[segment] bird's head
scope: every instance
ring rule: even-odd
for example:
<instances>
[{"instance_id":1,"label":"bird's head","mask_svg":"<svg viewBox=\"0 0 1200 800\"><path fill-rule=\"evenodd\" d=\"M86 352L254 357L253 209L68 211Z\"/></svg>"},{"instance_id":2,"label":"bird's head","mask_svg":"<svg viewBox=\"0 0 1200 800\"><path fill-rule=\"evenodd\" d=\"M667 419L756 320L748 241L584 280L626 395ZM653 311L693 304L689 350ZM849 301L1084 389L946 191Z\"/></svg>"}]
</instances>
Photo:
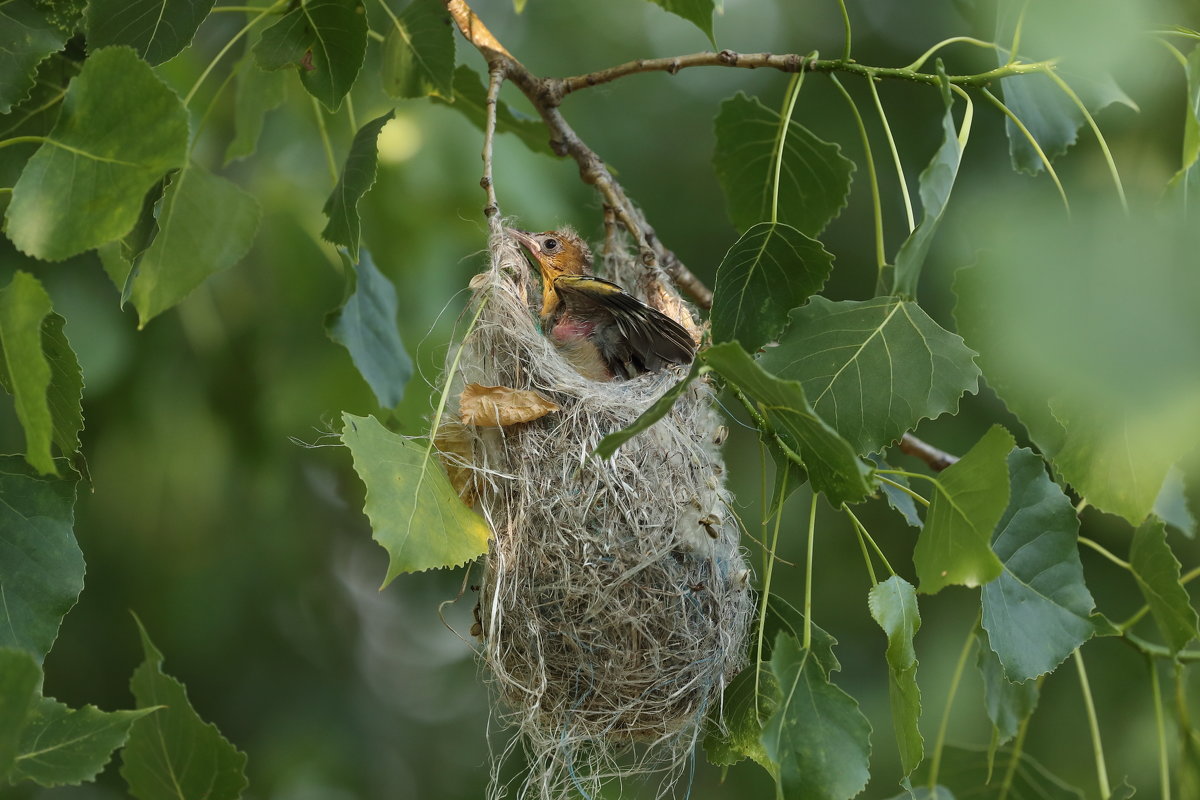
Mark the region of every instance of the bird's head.
<instances>
[{"instance_id":1,"label":"bird's head","mask_svg":"<svg viewBox=\"0 0 1200 800\"><path fill-rule=\"evenodd\" d=\"M551 282L560 275L580 275L589 274L592 264L591 252L587 245L575 231L569 228L564 228L559 230L539 233L532 233L510 228L510 233L527 248L535 260L543 277L547 282Z\"/></svg>"}]
</instances>

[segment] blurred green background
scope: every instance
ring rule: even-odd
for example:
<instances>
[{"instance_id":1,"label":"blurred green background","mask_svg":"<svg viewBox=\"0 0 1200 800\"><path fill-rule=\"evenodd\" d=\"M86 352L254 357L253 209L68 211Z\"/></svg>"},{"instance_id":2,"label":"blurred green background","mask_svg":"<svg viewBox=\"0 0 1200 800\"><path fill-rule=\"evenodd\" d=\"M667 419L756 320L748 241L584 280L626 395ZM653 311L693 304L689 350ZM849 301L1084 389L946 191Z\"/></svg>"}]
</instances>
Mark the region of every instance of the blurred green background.
<instances>
[{"instance_id":1,"label":"blurred green background","mask_svg":"<svg viewBox=\"0 0 1200 800\"><path fill-rule=\"evenodd\" d=\"M75 706L128 707L128 678L141 655L129 610L139 615L200 713L249 755L250 798L480 798L488 779L488 701L469 647L439 621L438 606L461 590L461 571L403 576L381 593L386 554L371 539L350 457L329 435L343 412L381 413L346 352L325 337L323 316L340 302L343 283L328 246L318 242L322 205L333 184L315 127L313 106L293 76L286 105L269 115L258 153L224 171L259 198L265 217L252 253L141 331L91 254L59 264L32 263L0 244L0 284L18 267L32 271L47 283L86 377L84 449L93 482L81 485L75 530L88 563L86 587L46 662L46 693ZM400 292L400 330L418 368L396 417L404 433L424 433L441 362L485 243L479 131L445 104L403 103L381 137L379 180L362 205L365 243ZM788 77L771 71L697 69L635 76L569 97L561 109L580 135L605 158L669 247L707 283L735 237L711 166L712 124L720 100L741 89L778 108ZM519 16L509 0L477 0L475 8L508 49L539 75L577 74L639 57L681 54L711 47L699 30L644 0L531 0ZM870 798L894 796L899 772L888 709L885 639L866 612L867 575L844 517L820 510L814 620L840 640L838 684L858 699L874 728ZM1132 197L1154 197L1179 164L1185 91L1182 71L1150 37L1133 38L1124 51L1107 50L1103 25L1067 42L1121 55L1115 74L1141 111L1115 106L1099 117ZM921 305L951 330L952 271L973 262L986 208L1055 199L1052 183L1012 172L999 113L980 103L962 172L921 286ZM838 259L826 296L862 300L875 294L871 206L860 140L846 105L823 75L805 82L795 117L859 163L850 205L821 238ZM1119 642L1095 641L1086 650L1112 777L1126 776L1148 797L1157 792L1153 716L1143 659ZM496 142L496 183L502 210L534 230L571 222L592 238L601 234L601 203L570 162L531 153L513 136ZM879 66L901 66L944 37L979 32L973 3L848 1L857 60ZM718 47L747 51L839 53L844 32L836 2L727 0L715 24ZM1068 666L1047 679L1026 750L1092 797L1097 789L1076 673ZM964 588L920 599L924 623L917 639L927 748L932 744L951 672L975 612ZM911 186L940 140L940 99L930 87L886 82L880 86ZM986 387L954 417L923 423L916 433L951 452L963 452L996 420L1028 439ZM158 70L181 94L244 21L241 13L223 13L204 23L194 46ZM731 421L729 480L752 532L761 517L757 438ZM889 255L906 234L897 182L864 84L844 79L866 117L879 167ZM723 774L699 757L691 797L771 797L770 780L749 763ZM1101 610L1120 620L1142 604L1129 576L1085 550L1086 575ZM1086 134L1058 167L1071 197L1113 192L1096 140ZM895 566L910 579L914 531L877 501L860 514ZM985 746L990 732L975 675L969 671L953 711L950 741ZM232 86L218 97L195 154L215 169L232 134ZM359 124L391 107L377 82L379 47L373 44L353 99ZM60 790L4 789L5 798L124 797L112 766L95 786ZM808 498L802 491L788 506L781 557L800 565ZM1120 553L1127 552L1128 526L1089 510L1084 532ZM1146 22L1200 25L1194 2L1137 6ZM957 46L944 54L951 73L978 72L994 65L990 52ZM21 433L5 396L0 443L6 452L21 451ZM795 602L802 596L802 571L777 568L775 590ZM327 121L341 159L354 132L343 113ZM469 595L446 610L446 620L465 636L473 600ZM230 54L204 86L194 109L204 110L236 55ZM1200 546L1172 535L1185 569L1200 563ZM459 39L459 60L483 72L482 60ZM504 95L519 111L529 108L509 86ZM376 0L368 0L368 14L382 27Z\"/></svg>"}]
</instances>

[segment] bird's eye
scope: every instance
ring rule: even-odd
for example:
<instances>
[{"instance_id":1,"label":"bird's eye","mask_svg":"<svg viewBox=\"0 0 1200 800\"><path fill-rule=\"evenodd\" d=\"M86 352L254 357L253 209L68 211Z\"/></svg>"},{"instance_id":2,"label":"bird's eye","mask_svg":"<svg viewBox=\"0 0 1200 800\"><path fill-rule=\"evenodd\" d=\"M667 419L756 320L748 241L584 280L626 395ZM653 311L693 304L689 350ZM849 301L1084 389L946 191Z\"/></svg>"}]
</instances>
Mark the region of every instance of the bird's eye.
<instances>
[{"instance_id":1,"label":"bird's eye","mask_svg":"<svg viewBox=\"0 0 1200 800\"><path fill-rule=\"evenodd\" d=\"M548 238L544 240L542 247L545 251L553 251L558 248L559 244L558 240L554 238Z\"/></svg>"}]
</instances>

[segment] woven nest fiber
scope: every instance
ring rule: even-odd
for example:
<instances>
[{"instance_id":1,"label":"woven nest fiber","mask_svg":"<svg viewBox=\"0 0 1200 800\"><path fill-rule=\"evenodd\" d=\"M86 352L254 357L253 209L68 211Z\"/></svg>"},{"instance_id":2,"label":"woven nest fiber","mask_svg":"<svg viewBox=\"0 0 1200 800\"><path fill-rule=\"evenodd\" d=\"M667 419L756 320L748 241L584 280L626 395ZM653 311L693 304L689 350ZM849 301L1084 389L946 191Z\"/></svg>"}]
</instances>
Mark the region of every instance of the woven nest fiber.
<instances>
[{"instance_id":1,"label":"woven nest fiber","mask_svg":"<svg viewBox=\"0 0 1200 800\"><path fill-rule=\"evenodd\" d=\"M666 417L604 461L589 456L604 435L624 428L685 374L679 368L603 384L580 376L540 332L535 308L540 302L540 285L515 242L494 221L490 237L491 268L475 277L468 318L476 318L451 379L455 392L470 383L535 391L561 408L537 420L504 427L462 427L465 456L449 456L451 471L469 471L470 489L494 532L479 593L480 658L496 700L497 717L519 733L495 754L491 797L535 798L594 797L606 782L656 774L658 795L671 795L694 750L707 714L719 711L723 688L744 664L745 641L753 604L736 522L729 508L718 444L722 431L711 388L697 379ZM678 297L624 252L604 256L605 276L646 300L646 286L664 313L689 313ZM516 786L499 778L511 757L524 753L527 768Z\"/></svg>"}]
</instances>

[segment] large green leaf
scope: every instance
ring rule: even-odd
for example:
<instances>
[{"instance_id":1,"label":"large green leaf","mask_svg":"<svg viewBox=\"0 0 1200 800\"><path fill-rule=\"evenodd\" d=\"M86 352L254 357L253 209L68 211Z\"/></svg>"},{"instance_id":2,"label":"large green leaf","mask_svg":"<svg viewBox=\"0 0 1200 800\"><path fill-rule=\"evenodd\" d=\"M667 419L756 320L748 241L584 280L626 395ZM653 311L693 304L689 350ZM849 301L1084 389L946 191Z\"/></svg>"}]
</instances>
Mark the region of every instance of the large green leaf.
<instances>
[{"instance_id":1,"label":"large green leaf","mask_svg":"<svg viewBox=\"0 0 1200 800\"><path fill-rule=\"evenodd\" d=\"M646 430L668 413L677 401L699 375L702 364L701 359L696 359L685 377L671 387L630 425L622 430L604 435L592 454L603 459L612 456L620 446L638 434Z\"/></svg>"},{"instance_id":2,"label":"large green leaf","mask_svg":"<svg viewBox=\"0 0 1200 800\"><path fill-rule=\"evenodd\" d=\"M42 474L58 474L51 452L54 424L47 394L52 380L52 371L43 348L42 323L52 311L51 300L39 281L29 273L17 271L8 285L0 291L0 384L13 396L17 416L25 433L26 445L26 460Z\"/></svg>"},{"instance_id":3,"label":"large green leaf","mask_svg":"<svg viewBox=\"0 0 1200 800\"><path fill-rule=\"evenodd\" d=\"M0 646L0 783L9 777L20 749L20 743L26 720L37 701L37 691L42 679L42 672L34 658L26 651L9 647Z\"/></svg>"},{"instance_id":4,"label":"large green leaf","mask_svg":"<svg viewBox=\"0 0 1200 800\"><path fill-rule=\"evenodd\" d=\"M47 391L47 401L51 414L53 428L52 439L63 455L70 458L80 451L79 433L84 427L82 408L83 376L76 354L71 347L64 330L65 319L52 311L42 322L42 343L43 353L51 369L51 379Z\"/></svg>"},{"instance_id":5,"label":"large green leaf","mask_svg":"<svg viewBox=\"0 0 1200 800\"><path fill-rule=\"evenodd\" d=\"M159 64L173 57L190 44L199 26L208 15L214 4L214 0L89 0L87 14L87 37L89 48L98 48L113 45L125 45L133 47L149 64Z\"/></svg>"},{"instance_id":6,"label":"large green leaf","mask_svg":"<svg viewBox=\"0 0 1200 800\"><path fill-rule=\"evenodd\" d=\"M1085 584L1077 543L1079 521L1070 501L1046 473L1043 460L1027 448L1013 450L1007 458L1011 497L992 538L992 549L1004 567L999 577L982 588L982 624L1009 680L1019 683L1051 671L1095 632L1091 616L1095 603Z\"/></svg>"},{"instance_id":7,"label":"large green leaf","mask_svg":"<svg viewBox=\"0 0 1200 800\"><path fill-rule=\"evenodd\" d=\"M823 286L832 269L833 257L820 243L787 224L764 222L750 227L727 252L717 271L711 318L713 342L718 343L737 340L751 353L773 339L786 324L788 312L801 304Z\"/></svg>"},{"instance_id":8,"label":"large green leaf","mask_svg":"<svg viewBox=\"0 0 1200 800\"><path fill-rule=\"evenodd\" d=\"M1190 602L1189 595L1180 582L1180 565L1166 540L1164 524L1159 520L1151 518L1142 524L1134 533L1129 560L1136 580L1149 606L1156 623L1172 653L1177 652L1197 635L1197 614Z\"/></svg>"},{"instance_id":9,"label":"large green leaf","mask_svg":"<svg viewBox=\"0 0 1200 800\"><path fill-rule=\"evenodd\" d=\"M264 32L254 50L259 66L269 71L291 66L299 68L301 83L309 93L320 101L332 112L339 108L343 98L353 86L364 61L367 41L367 22L361 0L303 0Z\"/></svg>"},{"instance_id":10,"label":"large green leaf","mask_svg":"<svg viewBox=\"0 0 1200 800\"><path fill-rule=\"evenodd\" d=\"M31 780L43 786L74 785L93 780L109 761L114 750L125 744L131 727L135 721L157 710L152 708L106 712L89 705L79 709L72 709L52 698L42 697L37 701L26 721L11 778Z\"/></svg>"},{"instance_id":11,"label":"large green leaf","mask_svg":"<svg viewBox=\"0 0 1200 800\"><path fill-rule=\"evenodd\" d=\"M361 221L358 212L358 202L375 182L378 156L376 142L379 132L394 115L394 109L366 123L357 131L336 186L324 205L323 211L330 220L320 235L328 241L345 246L349 250L351 258L357 263L359 255Z\"/></svg>"},{"instance_id":12,"label":"large green leaf","mask_svg":"<svg viewBox=\"0 0 1200 800\"><path fill-rule=\"evenodd\" d=\"M184 798L204 798L208 800L234 800L240 797L247 784L245 773L246 756L225 739L214 725L204 722L191 705L184 684L162 671L162 655L138 621L145 658L134 672L129 685L140 709L158 709L153 713L135 721L122 754L121 774L129 787L130 793L140 800L180 800Z\"/></svg>"},{"instance_id":13,"label":"large green leaf","mask_svg":"<svg viewBox=\"0 0 1200 800\"><path fill-rule=\"evenodd\" d=\"M913 557L922 593L935 593L948 585L978 586L994 579L1002 573L1004 567L990 547L992 533L1008 504L1010 495L1007 456L1015 444L1012 436L1002 427L996 424L958 462L939 473L934 482L935 490L924 526L918 538Z\"/></svg>"},{"instance_id":14,"label":"large green leaf","mask_svg":"<svg viewBox=\"0 0 1200 800\"><path fill-rule=\"evenodd\" d=\"M712 17L716 0L650 0L668 11L696 25L708 38L715 48Z\"/></svg>"},{"instance_id":15,"label":"large green leaf","mask_svg":"<svg viewBox=\"0 0 1200 800\"><path fill-rule=\"evenodd\" d=\"M73 535L75 491L75 481L39 478L29 473L29 469L17 456L0 456L0 569L0 595L5 601L0 607L0 647L18 647L31 653L39 663L51 649L63 617L75 604L84 584L85 561Z\"/></svg>"},{"instance_id":16,"label":"large green leaf","mask_svg":"<svg viewBox=\"0 0 1200 800\"><path fill-rule=\"evenodd\" d=\"M894 575L870 589L868 603L872 617L884 631L888 638L886 657L889 673L889 693L893 725L901 757L902 772L907 777L923 759L923 739L919 730L919 720L921 712L921 693L915 677L918 663L912 641L921 624L915 588L901 577Z\"/></svg>"},{"instance_id":17,"label":"large green leaf","mask_svg":"<svg viewBox=\"0 0 1200 800\"><path fill-rule=\"evenodd\" d=\"M375 266L368 251L363 250L361 259L356 266L343 252L342 260L347 280L347 293L342 305L327 315L326 330L331 339L346 348L359 372L371 387L381 408L393 408L402 401L405 387L413 372L413 366L401 340L396 324L398 306L395 287Z\"/></svg>"},{"instance_id":18,"label":"large green leaf","mask_svg":"<svg viewBox=\"0 0 1200 800\"><path fill-rule=\"evenodd\" d=\"M396 98L413 98L434 94L452 100L455 57L454 29L449 25L445 5L439 0L413 0L398 17L394 17L384 44L381 67L381 79L385 92Z\"/></svg>"},{"instance_id":19,"label":"large green leaf","mask_svg":"<svg viewBox=\"0 0 1200 800\"><path fill-rule=\"evenodd\" d=\"M735 341L710 347L702 357L728 381L753 399L766 419L782 439L801 459L814 489L823 492L835 507L843 503L857 502L871 492L870 468L858 458L850 444L817 415L806 399L804 388L798 381L781 379L767 372Z\"/></svg>"},{"instance_id":20,"label":"large green leaf","mask_svg":"<svg viewBox=\"0 0 1200 800\"><path fill-rule=\"evenodd\" d=\"M483 518L463 504L434 456L432 445L413 442L387 430L372 416L358 417L344 412L341 440L351 451L355 470L367 488L364 510L371 522L374 537L389 553L389 566L384 582L385 586L399 574L461 565L485 553L491 532Z\"/></svg>"},{"instance_id":21,"label":"large green leaf","mask_svg":"<svg viewBox=\"0 0 1200 800\"><path fill-rule=\"evenodd\" d=\"M974 353L957 336L941 328L917 304L892 297L879 297L871 300L835 302L815 296L808 304L791 312L791 323L778 345L763 356L763 367L781 377L801 381L814 409L861 453L877 452L900 437L923 419L936 417L945 412L956 412L961 394L976 391L980 372L973 362Z\"/></svg>"},{"instance_id":22,"label":"large green leaf","mask_svg":"<svg viewBox=\"0 0 1200 800\"><path fill-rule=\"evenodd\" d=\"M45 14L34 7L32 0L15 0L0 7L0 42L4 43L0 50L0 114L8 114L12 108L29 95L34 86L36 70L41 61L64 46L67 38L63 32L45 21Z\"/></svg>"},{"instance_id":23,"label":"large green leaf","mask_svg":"<svg viewBox=\"0 0 1200 800\"><path fill-rule=\"evenodd\" d=\"M941 74L941 92L945 109L942 119L943 142L919 177L919 190L923 211L922 220L903 243L896 257L893 294L915 298L921 272L930 249L932 241L943 215L956 179L963 152L970 129L970 117L965 118L960 135L954 129L953 105L949 81Z\"/></svg>"},{"instance_id":24,"label":"large green leaf","mask_svg":"<svg viewBox=\"0 0 1200 800\"><path fill-rule=\"evenodd\" d=\"M157 234L137 264L132 279L130 297L139 314L139 327L180 302L209 276L234 265L249 251L260 219L260 209L255 199L230 181L214 174L194 163L174 175L164 194L157 222Z\"/></svg>"},{"instance_id":25,"label":"large green leaf","mask_svg":"<svg viewBox=\"0 0 1200 800\"><path fill-rule=\"evenodd\" d=\"M1154 505L1153 513L1169 526L1174 528L1190 539L1195 538L1197 522L1188 505L1184 471L1176 466L1169 471Z\"/></svg>"},{"instance_id":26,"label":"large green leaf","mask_svg":"<svg viewBox=\"0 0 1200 800\"><path fill-rule=\"evenodd\" d=\"M234 68L236 88L233 117L234 135L224 154L224 162L227 166L232 161L250 156L255 152L262 130L266 113L282 104L286 98L285 73L265 70L258 66L253 49L260 37L257 27L250 35L252 43L248 45L245 53Z\"/></svg>"},{"instance_id":27,"label":"large green leaf","mask_svg":"<svg viewBox=\"0 0 1200 800\"><path fill-rule=\"evenodd\" d=\"M453 101L433 94L433 100L438 103L445 104L461 113L482 130L486 119L486 103L487 89L479 75L467 65L458 65L453 74ZM531 151L553 155L549 142L549 134L541 121L518 112L502 101L498 101L496 109L496 132L516 134Z\"/></svg>"},{"instance_id":28,"label":"large green leaf","mask_svg":"<svg viewBox=\"0 0 1200 800\"><path fill-rule=\"evenodd\" d=\"M977 655L977 666L983 683L985 708L994 728L996 745L1002 745L1015 736L1021 723L1031 715L1035 709L1039 698L1038 680L1030 680L1020 683L1011 682L1005 675L1004 669L991 645L986 631L981 627L976 630L978 650Z\"/></svg>"},{"instance_id":29,"label":"large green leaf","mask_svg":"<svg viewBox=\"0 0 1200 800\"><path fill-rule=\"evenodd\" d=\"M87 59L80 74L72 81L55 127L27 164L14 188L6 214L6 231L15 245L29 255L48 260L61 260L122 236L136 223L145 193L166 171L184 164L188 140L187 114L179 97L155 76L151 68L129 48L117 47L98 50Z\"/></svg>"},{"instance_id":30,"label":"large green leaf","mask_svg":"<svg viewBox=\"0 0 1200 800\"><path fill-rule=\"evenodd\" d=\"M769 665L781 693L781 700L763 728L762 743L769 758L779 766L779 782L787 800L848 800L864 789L869 777L870 725L853 698L832 683L812 652L801 648L799 641L785 633L779 633Z\"/></svg>"},{"instance_id":31,"label":"large green leaf","mask_svg":"<svg viewBox=\"0 0 1200 800\"><path fill-rule=\"evenodd\" d=\"M957 797L966 800L1084 800L1084 794L1057 777L1027 753L1014 754L1010 748L1000 748L992 758L987 750L948 745L944 748L938 777L939 789L938 800ZM912 776L912 785L927 786L928 762ZM907 792L895 799L911 797ZM929 794L916 796L932 799ZM1005 780L1011 771L1011 780Z\"/></svg>"},{"instance_id":32,"label":"large green leaf","mask_svg":"<svg viewBox=\"0 0 1200 800\"><path fill-rule=\"evenodd\" d=\"M775 196L775 174L783 123L782 115L740 92L723 102L715 123L716 146L713 157L714 168L725 195L731 220L739 231L746 231L755 224L772 219L771 211ZM825 142L793 119L789 124L784 142L778 194L777 221L787 224L810 236L815 236L846 206L855 164L842 155L838 145Z\"/></svg>"}]
</instances>

